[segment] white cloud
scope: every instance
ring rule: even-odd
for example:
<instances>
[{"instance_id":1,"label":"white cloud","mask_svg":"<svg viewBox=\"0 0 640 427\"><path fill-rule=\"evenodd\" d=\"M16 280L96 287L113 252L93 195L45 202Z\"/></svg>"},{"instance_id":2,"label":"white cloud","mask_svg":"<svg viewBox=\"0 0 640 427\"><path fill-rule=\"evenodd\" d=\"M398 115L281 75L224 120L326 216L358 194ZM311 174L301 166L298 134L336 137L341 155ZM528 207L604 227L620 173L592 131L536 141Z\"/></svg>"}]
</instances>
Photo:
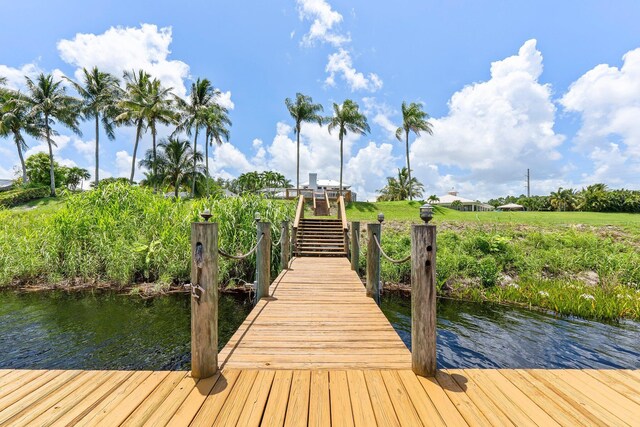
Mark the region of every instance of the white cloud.
<instances>
[{"instance_id":1,"label":"white cloud","mask_svg":"<svg viewBox=\"0 0 640 427\"><path fill-rule=\"evenodd\" d=\"M25 85L25 76L34 79L42 71L37 64L29 63L30 64L25 64L18 68L16 68L0 64L0 77L5 77L7 80L7 87L17 90L20 89L24 89Z\"/></svg>"},{"instance_id":2,"label":"white cloud","mask_svg":"<svg viewBox=\"0 0 640 427\"><path fill-rule=\"evenodd\" d=\"M86 142L78 138L76 138L73 143L74 148L88 161L92 161L95 157L95 140L86 141Z\"/></svg>"},{"instance_id":3,"label":"white cloud","mask_svg":"<svg viewBox=\"0 0 640 427\"><path fill-rule=\"evenodd\" d=\"M335 30L335 27L343 21L343 16L336 11L332 10L331 6L324 0L297 0L300 19L312 21L309 32L304 35L301 43L307 46L311 46L317 41L330 44L337 47L342 45L350 41L349 34L345 35ZM293 37L293 31L290 36Z\"/></svg>"},{"instance_id":4,"label":"white cloud","mask_svg":"<svg viewBox=\"0 0 640 427\"><path fill-rule=\"evenodd\" d=\"M381 189L386 183L386 177L389 171L395 171L396 167L397 158L392 155L392 145L387 143L377 145L373 142L369 142L367 146L359 150L354 157L351 157L345 166L345 182L351 184L351 189L357 193L358 200L362 201L367 200L374 201L377 196L377 190Z\"/></svg>"},{"instance_id":5,"label":"white cloud","mask_svg":"<svg viewBox=\"0 0 640 427\"><path fill-rule=\"evenodd\" d=\"M398 125L394 124L390 118L393 115L398 113L385 103L378 103L374 97L364 97L363 100L364 106L363 111L366 116L371 118L372 122L380 126L384 131L389 139L395 139L395 133Z\"/></svg>"},{"instance_id":6,"label":"white cloud","mask_svg":"<svg viewBox=\"0 0 640 427\"><path fill-rule=\"evenodd\" d=\"M348 51L341 48L336 52L329 55L325 71L330 75L325 79L325 83L330 86L335 86L335 82L336 76L340 76L348 85L352 92L358 90L364 90L374 92L382 88L383 82L375 73L369 73L367 77L361 72L358 72L353 66L352 60Z\"/></svg>"},{"instance_id":7,"label":"white cloud","mask_svg":"<svg viewBox=\"0 0 640 427\"><path fill-rule=\"evenodd\" d=\"M233 110L235 106L234 102L231 99L231 94L230 90L225 92L221 92L217 98L217 101L219 105L229 110Z\"/></svg>"},{"instance_id":8,"label":"white cloud","mask_svg":"<svg viewBox=\"0 0 640 427\"><path fill-rule=\"evenodd\" d=\"M538 81L543 69L541 53L536 49L536 40L528 40L520 49L517 55L492 63L490 80L469 85L454 94L449 101L449 112L447 116L432 120L434 135L422 134L411 146L412 168L418 178L425 182L425 170L436 164L451 166L469 172L464 176L460 176L457 186L461 187L466 182L472 183L480 192L495 195L509 188L521 194L523 176L527 168L533 168L540 177L555 178L562 176L562 170L557 161L562 157L558 150L565 137L555 133L553 129L556 109L551 99L551 87Z\"/></svg>"},{"instance_id":9,"label":"white cloud","mask_svg":"<svg viewBox=\"0 0 640 427\"><path fill-rule=\"evenodd\" d=\"M71 137L64 135L59 135L57 136L53 136L52 139L55 144L52 148L54 155L55 161L60 161L56 156L59 152L65 149L71 140ZM48 154L49 150L47 142L42 140L38 140L36 145L31 146L24 154L25 155L25 159L34 154L41 152Z\"/></svg>"},{"instance_id":10,"label":"white cloud","mask_svg":"<svg viewBox=\"0 0 640 427\"><path fill-rule=\"evenodd\" d=\"M116 152L115 164L116 170L116 176L121 177L130 178L132 164L133 158L125 149L120 151ZM141 180L144 176L140 168L136 164L136 170L134 176L134 180L137 181Z\"/></svg>"},{"instance_id":11,"label":"white cloud","mask_svg":"<svg viewBox=\"0 0 640 427\"><path fill-rule=\"evenodd\" d=\"M566 111L580 113L582 124L574 140L577 149L588 154L593 161L594 173L591 179L619 186L637 182L637 172L640 167L640 96L640 47L623 55L623 65L619 68L605 64L601 64L588 71L572 84L567 92L560 100Z\"/></svg>"},{"instance_id":12,"label":"white cloud","mask_svg":"<svg viewBox=\"0 0 640 427\"><path fill-rule=\"evenodd\" d=\"M78 80L81 76L81 69L95 66L104 71L110 72L119 77L126 71L143 69L153 76L161 80L165 86L172 87L177 95L186 96L186 89L183 81L189 74L189 66L181 61L167 59L171 52L169 48L172 40L172 27L159 28L151 24L143 24L139 27L112 27L101 35L77 33L71 40L63 39L58 42L57 47L61 57L64 61L78 67L75 76Z\"/></svg>"}]
</instances>

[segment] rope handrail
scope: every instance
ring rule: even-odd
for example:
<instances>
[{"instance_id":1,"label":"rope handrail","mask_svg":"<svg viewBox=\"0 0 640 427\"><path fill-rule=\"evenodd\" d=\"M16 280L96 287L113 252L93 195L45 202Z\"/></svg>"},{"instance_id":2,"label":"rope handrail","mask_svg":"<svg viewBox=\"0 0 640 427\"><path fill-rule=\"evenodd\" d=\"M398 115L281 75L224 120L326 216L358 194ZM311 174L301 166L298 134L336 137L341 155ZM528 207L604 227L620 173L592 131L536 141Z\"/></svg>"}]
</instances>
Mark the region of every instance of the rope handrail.
<instances>
[{"instance_id":1,"label":"rope handrail","mask_svg":"<svg viewBox=\"0 0 640 427\"><path fill-rule=\"evenodd\" d=\"M384 258L388 260L388 261L396 264L400 264L405 262L411 259L411 254L406 257L400 260L396 260L389 257L384 251L381 247L380 243L378 239L378 236L374 234L374 240L377 246Z\"/></svg>"},{"instance_id":2,"label":"rope handrail","mask_svg":"<svg viewBox=\"0 0 640 427\"><path fill-rule=\"evenodd\" d=\"M236 256L229 254L221 249L219 247L218 250L219 254L224 257L231 259L241 260L246 258L255 252L264 237L264 233L263 233L258 240L255 245L250 251L245 254Z\"/></svg>"},{"instance_id":3,"label":"rope handrail","mask_svg":"<svg viewBox=\"0 0 640 427\"><path fill-rule=\"evenodd\" d=\"M276 242L271 244L275 247L277 247L282 241L284 234L284 227L281 227L281 231L279 240Z\"/></svg>"}]
</instances>

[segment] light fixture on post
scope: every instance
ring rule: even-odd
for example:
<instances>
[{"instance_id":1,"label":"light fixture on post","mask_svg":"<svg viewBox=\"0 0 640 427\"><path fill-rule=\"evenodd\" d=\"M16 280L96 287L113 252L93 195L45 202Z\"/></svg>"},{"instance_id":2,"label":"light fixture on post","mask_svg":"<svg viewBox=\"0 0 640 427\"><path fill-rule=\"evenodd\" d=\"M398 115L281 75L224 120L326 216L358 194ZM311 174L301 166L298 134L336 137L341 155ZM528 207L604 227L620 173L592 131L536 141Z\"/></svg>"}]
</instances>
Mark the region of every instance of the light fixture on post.
<instances>
[{"instance_id":1,"label":"light fixture on post","mask_svg":"<svg viewBox=\"0 0 640 427\"><path fill-rule=\"evenodd\" d=\"M212 215L209 209L205 209L200 215L204 220L207 223L212 216Z\"/></svg>"},{"instance_id":2,"label":"light fixture on post","mask_svg":"<svg viewBox=\"0 0 640 427\"><path fill-rule=\"evenodd\" d=\"M255 212L254 214L254 218L255 222L260 222L261 218L261 216L260 212Z\"/></svg>"},{"instance_id":3,"label":"light fixture on post","mask_svg":"<svg viewBox=\"0 0 640 427\"><path fill-rule=\"evenodd\" d=\"M385 218L383 213L381 212L380 212L377 217L378 222L381 224L383 223L381 222L383 222Z\"/></svg>"},{"instance_id":4,"label":"light fixture on post","mask_svg":"<svg viewBox=\"0 0 640 427\"><path fill-rule=\"evenodd\" d=\"M420 208L420 217L427 225L433 218L433 206L428 203L424 203Z\"/></svg>"}]
</instances>

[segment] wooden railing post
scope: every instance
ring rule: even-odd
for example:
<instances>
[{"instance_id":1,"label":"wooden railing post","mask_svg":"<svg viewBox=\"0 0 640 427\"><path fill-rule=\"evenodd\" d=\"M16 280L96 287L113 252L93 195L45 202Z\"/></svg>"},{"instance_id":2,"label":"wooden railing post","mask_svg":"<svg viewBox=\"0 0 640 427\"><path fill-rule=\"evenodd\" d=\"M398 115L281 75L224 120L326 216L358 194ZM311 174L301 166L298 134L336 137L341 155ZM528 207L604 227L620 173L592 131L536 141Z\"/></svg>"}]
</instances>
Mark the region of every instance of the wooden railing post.
<instances>
[{"instance_id":1,"label":"wooden railing post","mask_svg":"<svg viewBox=\"0 0 640 427\"><path fill-rule=\"evenodd\" d=\"M354 220L351 224L351 269L358 272L360 250L359 245L360 222Z\"/></svg>"},{"instance_id":2,"label":"wooden railing post","mask_svg":"<svg viewBox=\"0 0 640 427\"><path fill-rule=\"evenodd\" d=\"M218 369L218 250L218 227L217 223L200 222L191 224L191 251L192 255L191 272L191 370L193 378L206 378L215 374Z\"/></svg>"},{"instance_id":3,"label":"wooden railing post","mask_svg":"<svg viewBox=\"0 0 640 427\"><path fill-rule=\"evenodd\" d=\"M412 325L411 329L412 347L412 368L414 373L423 376L434 376L436 372L436 225L412 225L411 274L411 311Z\"/></svg>"},{"instance_id":4,"label":"wooden railing post","mask_svg":"<svg viewBox=\"0 0 640 427\"><path fill-rule=\"evenodd\" d=\"M367 225L368 233L366 276L366 294L374 299L379 306L380 303L380 252L374 239L376 238L380 239L381 228L381 224L371 223Z\"/></svg>"},{"instance_id":5,"label":"wooden railing post","mask_svg":"<svg viewBox=\"0 0 640 427\"><path fill-rule=\"evenodd\" d=\"M269 295L270 278L271 246L271 224L268 222L257 221L257 239L260 241L257 248L256 257L256 303L262 298Z\"/></svg>"},{"instance_id":6,"label":"wooden railing post","mask_svg":"<svg viewBox=\"0 0 640 427\"><path fill-rule=\"evenodd\" d=\"M290 244L289 225L289 221L285 220L281 224L282 229L281 244L281 270L288 269L290 258L291 253L290 252Z\"/></svg>"}]
</instances>

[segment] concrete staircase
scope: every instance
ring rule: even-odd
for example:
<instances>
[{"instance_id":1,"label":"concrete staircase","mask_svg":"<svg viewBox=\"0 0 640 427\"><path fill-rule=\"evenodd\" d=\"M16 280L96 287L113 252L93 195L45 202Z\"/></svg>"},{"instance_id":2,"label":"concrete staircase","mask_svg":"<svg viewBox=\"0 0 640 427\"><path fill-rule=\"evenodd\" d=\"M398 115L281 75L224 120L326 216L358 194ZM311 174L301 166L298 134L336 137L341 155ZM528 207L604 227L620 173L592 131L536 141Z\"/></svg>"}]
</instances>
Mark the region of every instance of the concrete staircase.
<instances>
[{"instance_id":1,"label":"concrete staircase","mask_svg":"<svg viewBox=\"0 0 640 427\"><path fill-rule=\"evenodd\" d=\"M296 236L296 256L346 256L346 243L341 220L337 219L300 219L300 221Z\"/></svg>"}]
</instances>

